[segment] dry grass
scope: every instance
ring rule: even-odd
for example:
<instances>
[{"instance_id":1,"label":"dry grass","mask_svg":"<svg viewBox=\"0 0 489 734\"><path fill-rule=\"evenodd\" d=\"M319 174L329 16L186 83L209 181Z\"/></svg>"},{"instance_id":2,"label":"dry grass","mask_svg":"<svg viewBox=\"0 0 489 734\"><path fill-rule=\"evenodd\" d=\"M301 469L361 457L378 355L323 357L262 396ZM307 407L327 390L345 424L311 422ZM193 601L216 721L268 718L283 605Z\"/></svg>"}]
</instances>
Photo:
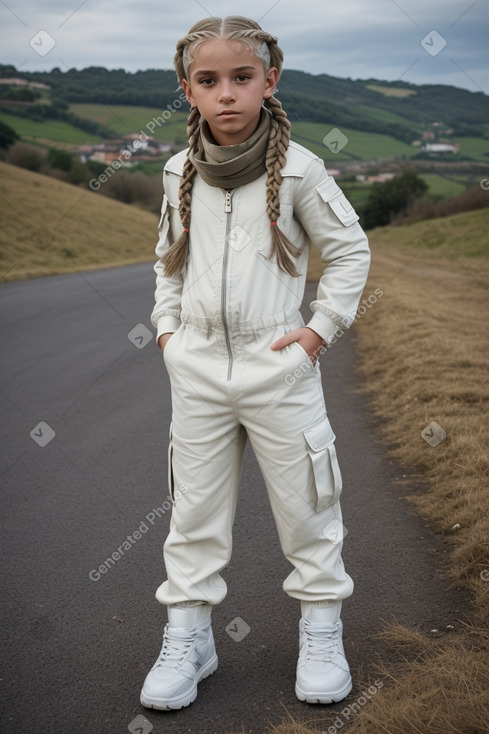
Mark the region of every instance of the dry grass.
<instances>
[{"instance_id":1,"label":"dry grass","mask_svg":"<svg viewBox=\"0 0 489 734\"><path fill-rule=\"evenodd\" d=\"M157 217L153 214L94 193L15 166L0 163L0 214L2 222L0 233L0 280L4 281L122 265L153 260L157 231Z\"/></svg>"},{"instance_id":2,"label":"dry grass","mask_svg":"<svg viewBox=\"0 0 489 734\"><path fill-rule=\"evenodd\" d=\"M485 210L399 228L386 228L370 233L373 256L371 273L364 298L380 287L384 295L363 315L356 326L364 383L386 445L399 462L425 478L426 491L411 497L413 504L434 529L452 541L451 572L454 583L472 589L474 625L436 640L398 625L386 626L384 637L400 655L397 670L378 666L372 676L383 678L385 686L361 709L348 730L352 734L480 734L489 732L489 634L486 627L489 613L489 454L487 440L489 429L489 333L486 322L489 309L489 211ZM420 434L431 421L436 421L446 432L446 437L436 446L429 445ZM321 265L315 255L311 264L311 277L317 277Z\"/></svg>"},{"instance_id":3,"label":"dry grass","mask_svg":"<svg viewBox=\"0 0 489 734\"><path fill-rule=\"evenodd\" d=\"M373 265L367 291L382 288L384 294L359 323L357 329L366 387L372 398L373 408L382 419L382 432L392 452L401 463L425 475L429 480L429 490L411 499L436 530L451 537L453 543L452 570L454 581L469 585L474 593L474 619L479 622L488 620L489 583L484 580L486 569L489 577L489 453L487 449L489 426L489 336L487 325L489 306L489 260L456 255L450 232L462 240L460 221L478 220L480 240L484 240L489 222L488 211L448 218L445 236L450 244L441 241L438 250L421 249L418 238L416 247L395 247L373 240ZM446 438L434 448L422 439L421 432L433 420L446 431ZM450 249L451 263L443 254L443 246ZM406 229L419 236L419 224Z\"/></svg>"},{"instance_id":4,"label":"dry grass","mask_svg":"<svg viewBox=\"0 0 489 734\"><path fill-rule=\"evenodd\" d=\"M392 624L385 631L383 636L399 654L398 670L380 668L378 674L384 681L384 686L371 699L348 729L349 734L476 734L487 734L489 727L489 705L488 701L489 681L489 632L483 629L468 629L463 635L432 640L416 631Z\"/></svg>"}]
</instances>

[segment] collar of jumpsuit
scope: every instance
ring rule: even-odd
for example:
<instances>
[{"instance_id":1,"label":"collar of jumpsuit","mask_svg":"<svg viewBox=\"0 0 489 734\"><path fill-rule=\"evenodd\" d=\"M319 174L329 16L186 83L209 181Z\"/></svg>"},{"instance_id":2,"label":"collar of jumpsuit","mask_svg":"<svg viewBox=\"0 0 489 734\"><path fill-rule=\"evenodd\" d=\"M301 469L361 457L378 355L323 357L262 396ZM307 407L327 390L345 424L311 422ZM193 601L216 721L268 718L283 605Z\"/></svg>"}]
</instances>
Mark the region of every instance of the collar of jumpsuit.
<instances>
[{"instance_id":1,"label":"collar of jumpsuit","mask_svg":"<svg viewBox=\"0 0 489 734\"><path fill-rule=\"evenodd\" d=\"M271 116L266 109L262 107L259 125L254 133L245 142L229 146L218 146L213 138L208 123L202 120L196 151L190 152L190 157L199 174L208 185L225 189L231 189L248 184L261 176L266 170L265 158L269 140Z\"/></svg>"}]
</instances>

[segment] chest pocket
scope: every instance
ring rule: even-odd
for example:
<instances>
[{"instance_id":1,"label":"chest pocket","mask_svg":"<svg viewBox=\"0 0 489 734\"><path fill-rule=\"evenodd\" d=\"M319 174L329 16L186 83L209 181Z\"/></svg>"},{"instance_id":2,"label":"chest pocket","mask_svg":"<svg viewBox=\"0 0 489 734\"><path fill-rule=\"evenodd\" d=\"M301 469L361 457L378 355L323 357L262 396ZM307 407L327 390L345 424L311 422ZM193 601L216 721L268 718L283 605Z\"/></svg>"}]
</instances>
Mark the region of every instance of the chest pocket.
<instances>
[{"instance_id":1,"label":"chest pocket","mask_svg":"<svg viewBox=\"0 0 489 734\"><path fill-rule=\"evenodd\" d=\"M315 188L322 199L332 210L342 225L346 227L351 225L358 221L359 217L353 207L332 177L328 177Z\"/></svg>"}]
</instances>

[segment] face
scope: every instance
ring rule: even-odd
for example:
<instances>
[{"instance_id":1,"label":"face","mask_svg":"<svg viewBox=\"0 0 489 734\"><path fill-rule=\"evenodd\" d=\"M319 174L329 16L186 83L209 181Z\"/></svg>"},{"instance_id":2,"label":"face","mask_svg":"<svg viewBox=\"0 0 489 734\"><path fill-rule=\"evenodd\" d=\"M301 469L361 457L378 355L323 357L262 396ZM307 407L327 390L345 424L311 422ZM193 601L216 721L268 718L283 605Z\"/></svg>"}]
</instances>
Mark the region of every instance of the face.
<instances>
[{"instance_id":1,"label":"face","mask_svg":"<svg viewBox=\"0 0 489 734\"><path fill-rule=\"evenodd\" d=\"M279 74L274 66L266 73L264 63L253 54L244 42L217 40L208 40L198 46L188 70L188 80L182 80L182 87L191 105L198 108L203 118L208 122L212 135L219 145L231 145L245 142L255 130L258 124L263 100L271 97L275 91Z\"/></svg>"}]
</instances>

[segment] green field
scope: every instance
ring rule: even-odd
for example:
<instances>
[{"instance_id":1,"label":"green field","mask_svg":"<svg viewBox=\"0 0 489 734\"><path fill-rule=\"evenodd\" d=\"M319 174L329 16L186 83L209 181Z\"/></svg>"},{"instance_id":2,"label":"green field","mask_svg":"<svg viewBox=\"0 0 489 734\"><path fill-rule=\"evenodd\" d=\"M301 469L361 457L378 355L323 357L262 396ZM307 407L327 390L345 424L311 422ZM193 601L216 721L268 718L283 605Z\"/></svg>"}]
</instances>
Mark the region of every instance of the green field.
<instances>
[{"instance_id":1,"label":"green field","mask_svg":"<svg viewBox=\"0 0 489 734\"><path fill-rule=\"evenodd\" d=\"M346 128L341 130L349 139L348 144L338 154L334 154L321 142L332 127L320 123L292 122L292 139L304 145L326 160L337 161L357 160L376 158L395 158L408 157L418 152L414 148L389 136L363 132ZM123 106L110 106L91 104L72 104L70 110L79 116L99 122L114 130L117 134L122 135L141 130L147 131L146 125L162 114L162 110L154 108ZM181 112L175 112L170 119L154 129L153 137L163 142L184 142L186 133L186 114ZM377 116L388 116L394 120L397 116L381 111L376 111Z\"/></svg>"},{"instance_id":2,"label":"green field","mask_svg":"<svg viewBox=\"0 0 489 734\"><path fill-rule=\"evenodd\" d=\"M56 120L49 120L42 122L36 122L32 120L2 112L0 112L0 120L8 125L18 133L24 141L38 144L51 145L55 147L60 143L75 146L100 142L100 138L79 129L65 122Z\"/></svg>"},{"instance_id":3,"label":"green field","mask_svg":"<svg viewBox=\"0 0 489 734\"><path fill-rule=\"evenodd\" d=\"M456 138L460 146L460 155L470 157L474 159L482 160L488 162L489 166L489 139L469 137Z\"/></svg>"},{"instance_id":4,"label":"green field","mask_svg":"<svg viewBox=\"0 0 489 734\"><path fill-rule=\"evenodd\" d=\"M406 125L406 119L397 114L381 108L376 108L375 105L370 107L362 107L358 106L352 109L357 113L359 120L363 117L371 119L375 119L383 122L396 123Z\"/></svg>"},{"instance_id":5,"label":"green field","mask_svg":"<svg viewBox=\"0 0 489 734\"><path fill-rule=\"evenodd\" d=\"M324 137L329 133L333 126L326 125L321 123L303 122L292 122L292 139L305 146L324 159L329 167L334 167L335 162L339 161L396 159L407 158L415 154L418 150L389 136L365 132L342 127L341 131L348 139L347 144L336 154L330 151L322 142Z\"/></svg>"},{"instance_id":6,"label":"green field","mask_svg":"<svg viewBox=\"0 0 489 734\"><path fill-rule=\"evenodd\" d=\"M417 154L420 150L388 135L365 132L344 127L340 130L348 139L348 143L336 154L329 150L322 141L334 126L321 123L292 122L292 139L308 148L325 160L327 166L334 168L336 163L367 160L406 160ZM82 104L72 104L69 109L79 117L99 122L120 136L143 131L153 136L159 141L183 145L186 141L186 112L174 111L168 119L162 114L169 111L155 108L124 105ZM65 122L53 120L38 122L0 111L0 120L11 126L25 141L43 145L74 148L80 145L100 142L100 137L85 132ZM460 145L460 156L489 161L489 140L471 137L457 138ZM373 107L366 112L359 108L357 112L383 121L403 122L403 118L389 112ZM461 191L455 184L443 187L439 181L434 181L431 193L449 195Z\"/></svg>"},{"instance_id":7,"label":"green field","mask_svg":"<svg viewBox=\"0 0 489 734\"><path fill-rule=\"evenodd\" d=\"M147 134L161 142L176 143L184 143L186 139L186 123L187 115L183 112L173 112L169 118L165 119L167 115L162 118L162 113L169 111L156 108L140 107L121 105L83 104L71 104L70 111L82 118L93 120L102 124L114 131L118 135L125 135L143 130ZM150 125L150 130L145 126ZM154 123L154 130L151 128Z\"/></svg>"},{"instance_id":8,"label":"green field","mask_svg":"<svg viewBox=\"0 0 489 734\"><path fill-rule=\"evenodd\" d=\"M424 173L420 176L425 180L429 187L428 196L436 199L458 195L462 193L466 188L465 184L453 179L435 174L426 174Z\"/></svg>"},{"instance_id":9,"label":"green field","mask_svg":"<svg viewBox=\"0 0 489 734\"><path fill-rule=\"evenodd\" d=\"M423 174L419 176L425 180L429 187L426 197L435 200L458 195L465 191L467 185L470 181L464 182L436 174ZM360 182L352 182L348 180L342 181L340 178L339 183L346 196L352 204L357 210L366 204L372 184Z\"/></svg>"}]
</instances>

